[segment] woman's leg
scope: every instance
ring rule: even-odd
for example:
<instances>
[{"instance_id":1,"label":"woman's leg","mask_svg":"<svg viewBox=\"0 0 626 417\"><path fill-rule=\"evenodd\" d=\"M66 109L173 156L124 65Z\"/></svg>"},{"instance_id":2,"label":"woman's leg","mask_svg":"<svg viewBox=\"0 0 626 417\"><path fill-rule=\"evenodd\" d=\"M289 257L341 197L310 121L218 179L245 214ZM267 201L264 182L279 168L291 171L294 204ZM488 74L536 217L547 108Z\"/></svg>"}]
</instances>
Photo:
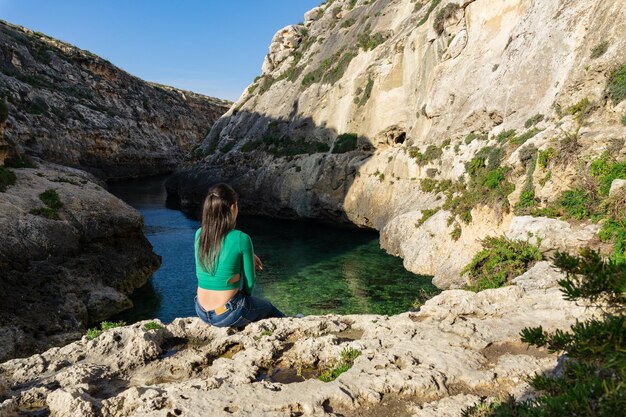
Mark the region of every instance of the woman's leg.
<instances>
[{"instance_id":1,"label":"woman's leg","mask_svg":"<svg viewBox=\"0 0 626 417\"><path fill-rule=\"evenodd\" d=\"M241 315L251 322L274 317L281 318L286 316L270 302L257 297L249 296L245 296L245 304Z\"/></svg>"}]
</instances>

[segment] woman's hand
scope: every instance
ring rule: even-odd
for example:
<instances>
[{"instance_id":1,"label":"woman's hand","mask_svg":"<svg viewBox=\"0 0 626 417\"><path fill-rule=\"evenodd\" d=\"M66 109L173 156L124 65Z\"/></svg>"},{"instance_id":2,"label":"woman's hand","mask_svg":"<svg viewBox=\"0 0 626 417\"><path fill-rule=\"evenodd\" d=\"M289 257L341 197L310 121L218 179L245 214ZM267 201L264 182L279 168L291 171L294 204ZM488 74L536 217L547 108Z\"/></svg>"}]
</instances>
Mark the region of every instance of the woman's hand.
<instances>
[{"instance_id":1,"label":"woman's hand","mask_svg":"<svg viewBox=\"0 0 626 417\"><path fill-rule=\"evenodd\" d=\"M254 256L254 260L255 268L260 271L264 270L263 269L263 265L262 262L259 257L255 254Z\"/></svg>"}]
</instances>

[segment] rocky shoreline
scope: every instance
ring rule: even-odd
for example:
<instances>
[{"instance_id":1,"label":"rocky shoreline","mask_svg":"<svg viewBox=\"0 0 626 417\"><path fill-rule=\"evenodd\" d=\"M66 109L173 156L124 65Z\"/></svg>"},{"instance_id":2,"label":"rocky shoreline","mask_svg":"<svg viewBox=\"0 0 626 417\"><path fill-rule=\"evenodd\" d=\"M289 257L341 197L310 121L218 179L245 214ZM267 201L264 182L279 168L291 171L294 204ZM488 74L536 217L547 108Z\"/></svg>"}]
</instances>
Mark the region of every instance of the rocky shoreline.
<instances>
[{"instance_id":1,"label":"rocky shoreline","mask_svg":"<svg viewBox=\"0 0 626 417\"><path fill-rule=\"evenodd\" d=\"M456 416L482 398L510 394L519 399L533 396L525 379L536 372L551 372L559 362L557 356L542 349L530 348L518 340L522 328L541 324L547 331L565 327L591 313L586 308L564 300L555 284L561 275L543 261L515 281L514 286L475 293L459 290L446 291L426 302L419 311L392 316L359 315L272 319L250 324L244 331L208 326L196 318L180 318L167 325L157 322L143 322L106 331L92 341L84 337L80 341L24 359L16 359L0 364L0 414L7 417L18 416L28 412L59 417L82 417L196 416L208 413L214 416L288 416L311 415L360 416L396 415L429 416ZM359 353L350 369L331 382L324 382L317 378L322 371L334 367L345 350Z\"/></svg>"}]
</instances>

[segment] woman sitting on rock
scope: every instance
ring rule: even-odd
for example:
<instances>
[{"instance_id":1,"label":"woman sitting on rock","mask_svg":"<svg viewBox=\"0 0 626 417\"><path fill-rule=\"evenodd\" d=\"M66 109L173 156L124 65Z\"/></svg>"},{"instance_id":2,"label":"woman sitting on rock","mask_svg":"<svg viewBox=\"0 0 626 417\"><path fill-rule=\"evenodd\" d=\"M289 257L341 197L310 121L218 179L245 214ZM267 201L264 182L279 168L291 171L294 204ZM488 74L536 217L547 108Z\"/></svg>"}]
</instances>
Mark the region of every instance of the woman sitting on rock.
<instances>
[{"instance_id":1,"label":"woman sitting on rock","mask_svg":"<svg viewBox=\"0 0 626 417\"><path fill-rule=\"evenodd\" d=\"M251 322L272 317L284 317L284 314L269 302L251 295L255 284L255 267L262 271L262 263L254 253L252 242L249 236L241 231L235 229L238 212L238 195L228 184L217 184L209 189L203 205L202 224L195 234L195 258L198 287L195 302L196 313L205 322L214 326L242 328Z\"/></svg>"}]
</instances>

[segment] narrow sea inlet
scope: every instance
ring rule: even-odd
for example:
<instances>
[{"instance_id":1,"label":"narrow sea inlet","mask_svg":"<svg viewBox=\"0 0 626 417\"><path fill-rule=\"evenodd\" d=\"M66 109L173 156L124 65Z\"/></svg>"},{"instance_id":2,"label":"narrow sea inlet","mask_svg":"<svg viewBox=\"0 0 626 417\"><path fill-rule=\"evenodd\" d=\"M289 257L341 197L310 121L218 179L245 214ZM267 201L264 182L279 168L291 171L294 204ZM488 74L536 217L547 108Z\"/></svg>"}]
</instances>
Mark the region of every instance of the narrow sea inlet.
<instances>
[{"instance_id":1,"label":"narrow sea inlet","mask_svg":"<svg viewBox=\"0 0 626 417\"><path fill-rule=\"evenodd\" d=\"M421 293L438 293L428 277L416 275L405 270L401 259L390 255L379 248L379 233L368 230L340 228L313 222L290 221L240 215L237 228L249 234L252 238L256 253L264 262L264 271L258 273L255 294L268 299L288 315L300 313L311 315L335 313L344 314L365 313L396 315L409 309ZM162 266L156 271L148 284L136 291L131 297L134 307L114 318L129 323L157 317L166 323L178 317L195 316L193 301L196 289L193 240L199 222L186 216L180 211L166 207L165 177L159 177L111 184L110 191L142 213L145 221L145 233L156 253L162 256Z\"/></svg>"}]
</instances>

